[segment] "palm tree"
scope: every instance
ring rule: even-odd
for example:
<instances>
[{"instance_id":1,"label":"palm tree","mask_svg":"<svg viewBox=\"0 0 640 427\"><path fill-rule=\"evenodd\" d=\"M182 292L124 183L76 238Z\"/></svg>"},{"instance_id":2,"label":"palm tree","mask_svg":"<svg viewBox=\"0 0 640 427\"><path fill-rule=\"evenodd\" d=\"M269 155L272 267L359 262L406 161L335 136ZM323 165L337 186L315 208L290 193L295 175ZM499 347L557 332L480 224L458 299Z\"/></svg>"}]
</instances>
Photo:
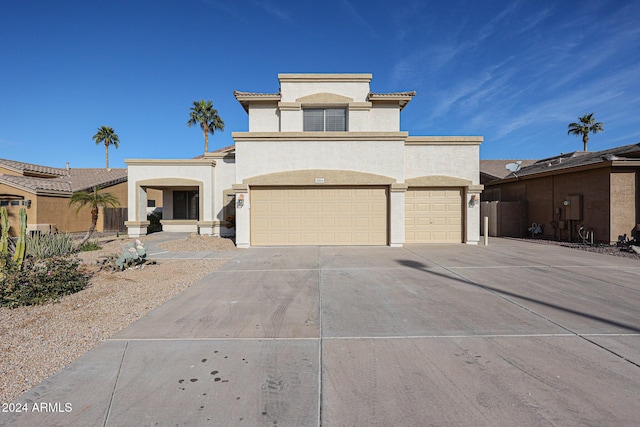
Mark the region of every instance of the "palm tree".
<instances>
[{"instance_id":1,"label":"palm tree","mask_svg":"<svg viewBox=\"0 0 640 427\"><path fill-rule=\"evenodd\" d=\"M109 145L114 145L115 148L118 148L119 142L119 138L112 128L108 126L101 126L98 131L93 137L96 143L97 144L104 143L106 151L106 168L109 169L109 155L108 153Z\"/></svg>"},{"instance_id":2,"label":"palm tree","mask_svg":"<svg viewBox=\"0 0 640 427\"><path fill-rule=\"evenodd\" d=\"M120 204L118 198L110 193L103 193L99 192L97 187L93 187L93 191L82 191L74 192L68 206L77 205L76 214L85 206L89 206L91 214L91 224L87 233L78 246L79 249L90 237L96 227L98 219L98 208L111 206L117 208Z\"/></svg>"},{"instance_id":3,"label":"palm tree","mask_svg":"<svg viewBox=\"0 0 640 427\"><path fill-rule=\"evenodd\" d=\"M224 131L224 122L219 116L217 110L213 108L212 101L207 101L203 100L193 102L193 105L190 110L190 118L187 123L188 127L198 124L203 131L205 140L205 152L208 152L208 133L214 134L215 130Z\"/></svg>"},{"instance_id":4,"label":"palm tree","mask_svg":"<svg viewBox=\"0 0 640 427\"><path fill-rule=\"evenodd\" d=\"M602 122L595 122L595 119L593 117L594 113L590 113L578 118L579 122L570 123L568 126L568 134L572 134L578 136L582 136L584 147L584 151L587 152L587 146L589 138L588 134L591 133L595 134L599 132L604 131L604 126Z\"/></svg>"}]
</instances>

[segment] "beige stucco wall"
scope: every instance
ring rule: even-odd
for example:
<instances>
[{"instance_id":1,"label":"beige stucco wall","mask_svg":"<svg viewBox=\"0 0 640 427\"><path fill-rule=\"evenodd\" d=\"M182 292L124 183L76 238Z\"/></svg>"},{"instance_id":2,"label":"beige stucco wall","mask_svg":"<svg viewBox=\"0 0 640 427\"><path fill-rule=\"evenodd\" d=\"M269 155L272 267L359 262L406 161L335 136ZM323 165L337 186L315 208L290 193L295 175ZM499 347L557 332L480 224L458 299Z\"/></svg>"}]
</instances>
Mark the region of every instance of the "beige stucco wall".
<instances>
[{"instance_id":1,"label":"beige stucco wall","mask_svg":"<svg viewBox=\"0 0 640 427\"><path fill-rule=\"evenodd\" d=\"M154 188L184 186L197 187L202 186L201 203L201 208L200 212L202 217L213 218L214 178L214 172L215 160L207 159L167 160L134 160L128 159L124 161L128 166L128 203L131 208L127 211L129 222L146 222L146 210L148 195L146 191L147 187ZM171 207L167 205L167 196L165 195L163 202L163 217L166 218Z\"/></svg>"},{"instance_id":2,"label":"beige stucco wall","mask_svg":"<svg viewBox=\"0 0 640 427\"><path fill-rule=\"evenodd\" d=\"M4 184L0 184L0 195L5 194L24 197L24 200L31 200L31 207L26 208L27 214L27 224L37 224L37 201L35 194L8 186ZM11 236L16 236L19 229L19 216L20 208L26 207L22 205L22 200L20 200L18 206L5 206L9 217L10 225L9 232Z\"/></svg>"},{"instance_id":3,"label":"beige stucco wall","mask_svg":"<svg viewBox=\"0 0 640 427\"><path fill-rule=\"evenodd\" d=\"M281 102L296 102L297 99L310 95L321 93L333 93L350 98L357 102L365 102L369 92L369 83L371 79L371 74L352 74L348 75L328 74L323 75L319 74L310 75L306 74L279 74L278 77L280 82Z\"/></svg>"},{"instance_id":4,"label":"beige stucco wall","mask_svg":"<svg viewBox=\"0 0 640 427\"><path fill-rule=\"evenodd\" d=\"M348 170L376 174L391 177L400 182L404 181L404 150L403 135L398 134L395 140L382 141L378 140L372 134L371 139L355 140L349 140L349 133L343 133L340 140L305 140L305 133L275 140L243 140L246 134L234 133L236 141L236 158L241 159L236 166L236 183L241 183L249 177L290 170L320 169Z\"/></svg>"},{"instance_id":5,"label":"beige stucco wall","mask_svg":"<svg viewBox=\"0 0 640 427\"><path fill-rule=\"evenodd\" d=\"M280 131L280 118L276 103L272 105L255 105L250 109L249 116L249 131L252 132L259 131L272 132L276 132Z\"/></svg>"},{"instance_id":6,"label":"beige stucco wall","mask_svg":"<svg viewBox=\"0 0 640 427\"><path fill-rule=\"evenodd\" d=\"M479 184L479 146L482 141L482 137L410 137L404 153L407 179L428 175L451 176L469 180L474 184Z\"/></svg>"},{"instance_id":7,"label":"beige stucco wall","mask_svg":"<svg viewBox=\"0 0 640 427\"><path fill-rule=\"evenodd\" d=\"M61 232L80 232L87 231L91 222L90 208L84 207L76 215L76 207L69 206L70 197L66 195L55 196L51 195L38 195L0 184L0 193L19 195L23 196L25 200L31 200L31 205L27 210L28 231L37 230L44 232L57 230ZM127 182L118 184L99 191L113 193L120 201L120 207L127 207ZM19 223L19 211L21 206L7 206L11 224L11 232L14 236ZM103 212L100 208L96 231L103 231Z\"/></svg>"},{"instance_id":8,"label":"beige stucco wall","mask_svg":"<svg viewBox=\"0 0 640 427\"><path fill-rule=\"evenodd\" d=\"M400 110L398 104L377 102L370 110L366 112L368 119L366 123L368 128L366 130L375 132L380 131L400 131Z\"/></svg>"}]
</instances>

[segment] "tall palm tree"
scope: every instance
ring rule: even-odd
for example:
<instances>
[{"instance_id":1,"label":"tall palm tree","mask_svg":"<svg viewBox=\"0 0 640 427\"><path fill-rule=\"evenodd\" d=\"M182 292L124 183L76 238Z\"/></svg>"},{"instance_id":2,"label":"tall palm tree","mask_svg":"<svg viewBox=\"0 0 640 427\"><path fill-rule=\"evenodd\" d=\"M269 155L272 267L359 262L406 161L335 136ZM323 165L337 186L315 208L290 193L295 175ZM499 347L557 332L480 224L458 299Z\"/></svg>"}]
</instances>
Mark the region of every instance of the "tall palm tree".
<instances>
[{"instance_id":1,"label":"tall palm tree","mask_svg":"<svg viewBox=\"0 0 640 427\"><path fill-rule=\"evenodd\" d=\"M208 133L214 134L215 130L224 131L224 122L219 116L217 110L213 108L212 101L207 101L203 100L193 102L193 105L190 110L190 118L187 123L188 127L198 124L203 131L205 140L205 152L208 152Z\"/></svg>"},{"instance_id":2,"label":"tall palm tree","mask_svg":"<svg viewBox=\"0 0 640 427\"><path fill-rule=\"evenodd\" d=\"M588 134L590 133L595 134L599 132L604 131L604 126L602 122L595 122L595 119L593 117L594 113L590 113L578 118L579 122L570 123L568 126L568 134L571 135L582 136L584 147L584 151L587 152L587 146L589 138Z\"/></svg>"},{"instance_id":3,"label":"tall palm tree","mask_svg":"<svg viewBox=\"0 0 640 427\"><path fill-rule=\"evenodd\" d=\"M97 187L93 187L93 191L79 191L73 193L68 206L76 205L76 214L85 206L89 206L91 214L91 224L87 233L78 246L78 248L82 246L88 240L95 229L97 224L99 207L106 207L110 206L114 207L118 207L120 203L117 197L110 193L103 193L99 192Z\"/></svg>"},{"instance_id":4,"label":"tall palm tree","mask_svg":"<svg viewBox=\"0 0 640 427\"><path fill-rule=\"evenodd\" d=\"M109 169L109 155L108 153L109 145L113 145L117 149L120 141L118 136L111 127L107 126L101 126L98 131L93 137L96 143L97 144L104 143L106 152L106 168Z\"/></svg>"}]
</instances>

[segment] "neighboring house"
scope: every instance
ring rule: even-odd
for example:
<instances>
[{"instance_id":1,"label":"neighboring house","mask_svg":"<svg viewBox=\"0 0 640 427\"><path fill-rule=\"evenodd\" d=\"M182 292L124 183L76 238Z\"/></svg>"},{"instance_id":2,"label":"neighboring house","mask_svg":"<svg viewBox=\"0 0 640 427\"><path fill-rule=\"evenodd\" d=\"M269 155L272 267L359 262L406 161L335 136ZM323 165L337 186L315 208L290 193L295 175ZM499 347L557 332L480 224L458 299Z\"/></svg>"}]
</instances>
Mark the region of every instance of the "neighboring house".
<instances>
[{"instance_id":1,"label":"neighboring house","mask_svg":"<svg viewBox=\"0 0 640 427\"><path fill-rule=\"evenodd\" d=\"M25 207L27 213L28 231L53 232L82 232L89 228L91 221L90 209L86 207L76 214L76 207L69 207L69 200L74 191L91 190L95 187L102 188L118 197L122 207L126 207L127 199L127 170L123 168L117 169L91 168L55 168L4 159L0 159L0 206L7 206L11 224L10 233L15 235L19 225L18 221L20 208ZM103 231L103 223L99 221L96 231Z\"/></svg>"},{"instance_id":2,"label":"neighboring house","mask_svg":"<svg viewBox=\"0 0 640 427\"><path fill-rule=\"evenodd\" d=\"M415 97L415 92L376 93L370 91L371 74L279 74L280 90L276 93L235 92L235 97L248 114L249 132L233 132L235 145L194 159L178 160L126 160L129 170L129 207L129 236L145 235L148 224L139 206L145 206L149 188L163 190L163 229L199 232L208 235L234 235L238 247L278 245L380 245L401 246L406 243L477 243L479 239L479 148L483 138L476 136L412 136L400 130L400 111Z\"/></svg>"},{"instance_id":3,"label":"neighboring house","mask_svg":"<svg viewBox=\"0 0 640 427\"><path fill-rule=\"evenodd\" d=\"M501 218L493 218L493 224L499 228L501 224L512 223L520 216L520 227L516 230L506 225L510 232L498 235L526 235L533 223L540 225L541 237L570 241L581 240L584 236L597 242L614 243L621 236L640 238L640 143L594 152L578 151L540 160L500 179L485 182L483 201L516 205L520 206L521 212L504 210Z\"/></svg>"},{"instance_id":4,"label":"neighboring house","mask_svg":"<svg viewBox=\"0 0 640 427\"><path fill-rule=\"evenodd\" d=\"M536 160L526 160L518 159L516 160L480 160L480 183L483 184L498 179L505 178L511 174L506 165L518 163L520 168L526 167L536 162ZM483 201L486 196L487 195L483 193L482 197Z\"/></svg>"}]
</instances>

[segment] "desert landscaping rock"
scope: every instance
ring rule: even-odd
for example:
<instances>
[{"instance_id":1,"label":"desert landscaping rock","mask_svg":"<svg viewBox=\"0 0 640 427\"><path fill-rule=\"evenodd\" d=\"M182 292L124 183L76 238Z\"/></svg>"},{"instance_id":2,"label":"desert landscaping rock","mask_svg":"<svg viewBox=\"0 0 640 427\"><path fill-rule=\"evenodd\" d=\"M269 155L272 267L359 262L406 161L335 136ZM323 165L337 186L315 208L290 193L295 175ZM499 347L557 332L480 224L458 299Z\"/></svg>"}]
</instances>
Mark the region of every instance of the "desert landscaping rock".
<instances>
[{"instance_id":1,"label":"desert landscaping rock","mask_svg":"<svg viewBox=\"0 0 640 427\"><path fill-rule=\"evenodd\" d=\"M215 259L191 260L187 269L182 260L162 260L152 265L145 265L119 272L99 271L95 264L98 259L118 252L131 239L100 237L109 241L101 244L102 250L79 253L86 267L94 273L87 288L77 293L63 298L57 302L36 306L22 307L15 309L0 307L0 336L2 336L0 366L0 402L10 402L105 340L224 264L227 260ZM205 239L194 236L176 241L175 246L186 251L188 247L211 251L222 250L229 251L235 248L230 240L210 237ZM152 235L141 238L143 242L158 238Z\"/></svg>"}]
</instances>

